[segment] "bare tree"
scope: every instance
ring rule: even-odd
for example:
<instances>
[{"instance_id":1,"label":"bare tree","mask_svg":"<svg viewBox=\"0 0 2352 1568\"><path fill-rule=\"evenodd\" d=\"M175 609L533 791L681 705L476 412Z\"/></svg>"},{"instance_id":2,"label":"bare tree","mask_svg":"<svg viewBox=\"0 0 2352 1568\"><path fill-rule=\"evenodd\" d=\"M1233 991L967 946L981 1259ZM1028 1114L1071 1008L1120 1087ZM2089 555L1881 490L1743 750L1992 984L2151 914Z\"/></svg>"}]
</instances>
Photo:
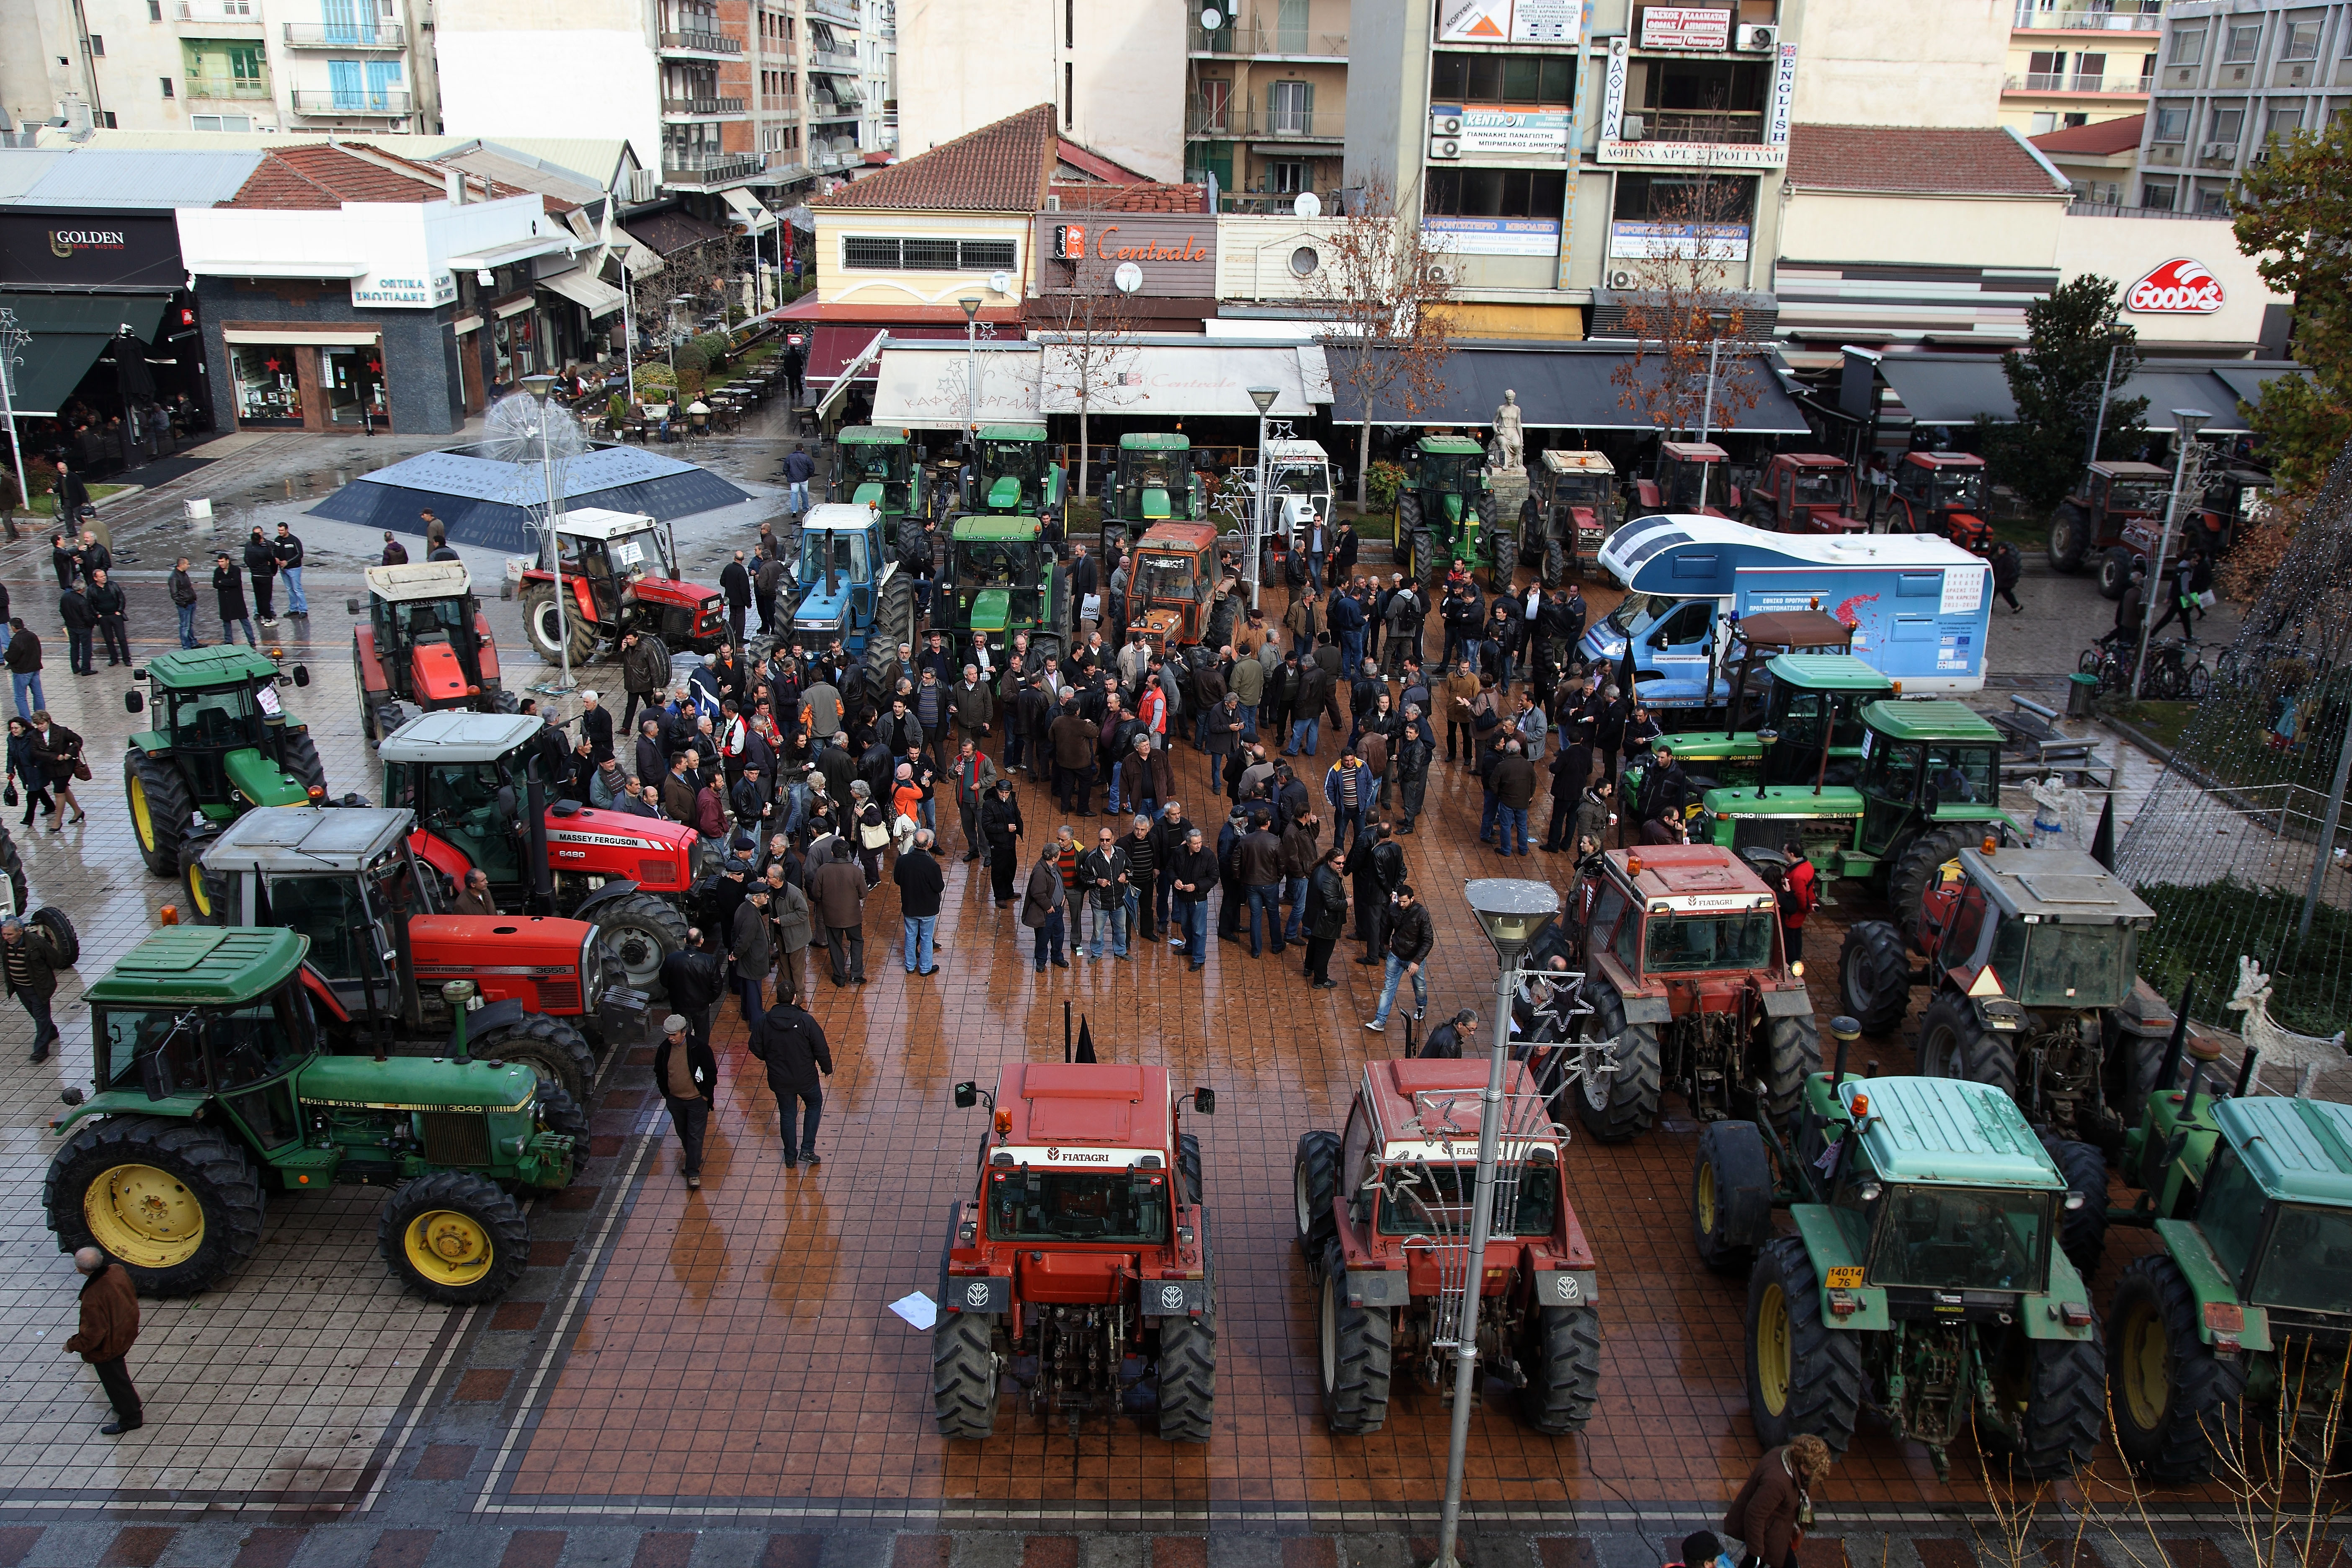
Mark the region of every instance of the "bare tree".
<instances>
[{"instance_id":1,"label":"bare tree","mask_svg":"<svg viewBox=\"0 0 2352 1568\"><path fill-rule=\"evenodd\" d=\"M1426 232L1417 212L1400 210L1384 179L1373 174L1350 194L1344 211L1328 222L1319 265L1307 280L1306 307L1324 330L1334 386L1346 388L1363 417L1357 464L1357 505L1364 506L1372 422L1377 409L1408 420L1437 404L1445 390L1442 364L1451 350L1448 305L1454 292L1452 254Z\"/></svg>"},{"instance_id":2,"label":"bare tree","mask_svg":"<svg viewBox=\"0 0 2352 1568\"><path fill-rule=\"evenodd\" d=\"M1729 429L1761 399L1738 280L1751 226L1748 182L1717 174L1703 163L1675 176L1654 175L1649 221L1641 231L1643 255L1626 259L1633 282L1623 291L1624 333L1634 341L1633 353L1611 373L1622 404L1669 437L1677 432Z\"/></svg>"},{"instance_id":3,"label":"bare tree","mask_svg":"<svg viewBox=\"0 0 2352 1568\"><path fill-rule=\"evenodd\" d=\"M1079 420L1079 452L1076 494L1082 499L1089 494L1089 415L1097 405L1120 405L1119 391L1136 361L1139 348L1137 317L1129 296L1115 285L1116 263L1088 255L1073 260L1050 259L1044 299L1046 346L1043 358L1042 380L1049 401L1075 403Z\"/></svg>"}]
</instances>

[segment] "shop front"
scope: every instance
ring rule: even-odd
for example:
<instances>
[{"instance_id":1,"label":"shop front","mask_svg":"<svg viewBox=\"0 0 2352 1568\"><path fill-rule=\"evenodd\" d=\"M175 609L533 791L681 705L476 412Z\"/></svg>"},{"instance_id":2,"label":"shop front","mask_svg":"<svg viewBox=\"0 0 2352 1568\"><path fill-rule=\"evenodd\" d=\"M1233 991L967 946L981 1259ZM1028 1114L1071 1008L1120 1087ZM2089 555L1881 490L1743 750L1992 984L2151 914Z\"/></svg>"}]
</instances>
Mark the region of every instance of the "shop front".
<instances>
[{"instance_id":1,"label":"shop front","mask_svg":"<svg viewBox=\"0 0 2352 1568\"><path fill-rule=\"evenodd\" d=\"M310 323L246 321L223 327L236 425L240 429L389 432L394 428L390 388L385 371L380 327L322 327Z\"/></svg>"}]
</instances>

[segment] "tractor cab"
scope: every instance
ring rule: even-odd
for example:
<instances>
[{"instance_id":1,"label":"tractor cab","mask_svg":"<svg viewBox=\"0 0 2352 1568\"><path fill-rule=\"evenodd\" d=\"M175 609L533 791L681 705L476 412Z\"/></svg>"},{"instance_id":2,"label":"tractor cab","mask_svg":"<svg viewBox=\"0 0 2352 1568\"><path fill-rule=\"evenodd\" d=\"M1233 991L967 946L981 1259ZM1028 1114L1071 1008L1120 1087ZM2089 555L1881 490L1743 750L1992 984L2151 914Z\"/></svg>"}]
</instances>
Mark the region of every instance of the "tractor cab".
<instances>
[{"instance_id":1,"label":"tractor cab","mask_svg":"<svg viewBox=\"0 0 2352 1568\"><path fill-rule=\"evenodd\" d=\"M2258 468L2233 465L2208 478L2203 494L2192 514L2204 531L2206 553L2216 558L2227 551L2253 521L2275 482L2272 475Z\"/></svg>"},{"instance_id":2,"label":"tractor cab","mask_svg":"<svg viewBox=\"0 0 2352 1568\"><path fill-rule=\"evenodd\" d=\"M2102 590L2110 599L2122 596L2131 555L2125 546L2125 533L2131 525L2160 519L2169 498L2171 476L2168 470L2152 464L2127 460L2100 460L2088 465L2080 481L2053 515L2047 544L2048 559L2054 569L2071 574L2089 563L2100 566Z\"/></svg>"},{"instance_id":3,"label":"tractor cab","mask_svg":"<svg viewBox=\"0 0 2352 1568\"><path fill-rule=\"evenodd\" d=\"M523 749L538 736L542 721L531 715L487 715L458 731L438 722L446 715L427 715L411 723L379 748L384 766L384 803L414 812L419 839L430 834L457 849L467 866L482 869L490 879L492 896L502 904L522 893L533 881L527 844L525 798L530 758Z\"/></svg>"},{"instance_id":4,"label":"tractor cab","mask_svg":"<svg viewBox=\"0 0 2352 1568\"><path fill-rule=\"evenodd\" d=\"M866 628L871 623L877 581L896 570L896 562L887 554L882 511L874 502L826 503L812 508L802 521L800 556L793 574L801 597L793 612L793 642L796 648L820 651L840 637L854 650L865 646Z\"/></svg>"},{"instance_id":5,"label":"tractor cab","mask_svg":"<svg viewBox=\"0 0 2352 1568\"><path fill-rule=\"evenodd\" d=\"M2135 988L2138 939L2154 925L2156 912L2091 856L2076 850L2047 847L1989 854L1964 847L1924 899L1919 938L1937 970L1974 998L2002 997L2022 1008L2093 1012L2121 1006Z\"/></svg>"},{"instance_id":6,"label":"tractor cab","mask_svg":"<svg viewBox=\"0 0 2352 1568\"><path fill-rule=\"evenodd\" d=\"M1433 584L1440 581L1453 565L1478 563L1483 530L1494 521L1494 499L1487 483L1486 449L1476 439L1453 436L1426 436L1408 446L1402 455L1408 476L1399 491L1396 537L1409 551L1408 575L1414 581ZM1496 568L1507 574L1507 562Z\"/></svg>"},{"instance_id":7,"label":"tractor cab","mask_svg":"<svg viewBox=\"0 0 2352 1568\"><path fill-rule=\"evenodd\" d=\"M1696 788L1747 784L1851 787L1856 781L1866 731L1862 714L1866 704L1893 694L1895 683L1862 659L1847 654L1787 652L1763 661L1764 684L1759 706L1748 686L1749 672L1743 665L1735 679L1731 710L1740 726L1726 731L1679 731L1664 739ZM1775 613L1744 618L1733 637L1735 655L1743 645L1744 634L1790 616L1815 612Z\"/></svg>"},{"instance_id":8,"label":"tractor cab","mask_svg":"<svg viewBox=\"0 0 2352 1568\"><path fill-rule=\"evenodd\" d=\"M354 657L363 725L377 741L404 723L412 710L512 708L515 700L504 693L496 644L462 562L427 562L366 568L368 596L364 621L354 626ZM356 597L346 605L353 615L362 613Z\"/></svg>"},{"instance_id":9,"label":"tractor cab","mask_svg":"<svg viewBox=\"0 0 2352 1568\"><path fill-rule=\"evenodd\" d=\"M1741 501L1738 490L1729 483L1727 472L1728 453L1712 442L1662 441L1655 477L1636 480L1637 509L1643 517L1664 513L1705 515L1729 521Z\"/></svg>"},{"instance_id":10,"label":"tractor cab","mask_svg":"<svg viewBox=\"0 0 2352 1568\"><path fill-rule=\"evenodd\" d=\"M1194 471L1189 438L1180 434L1130 433L1120 437L1105 517L1107 523L1117 521L1131 532L1168 521L1200 521L1205 514L1205 484Z\"/></svg>"},{"instance_id":11,"label":"tractor cab","mask_svg":"<svg viewBox=\"0 0 2352 1568\"><path fill-rule=\"evenodd\" d=\"M130 735L124 763L126 800L141 856L154 876L178 877L193 840L254 807L300 805L326 798L326 775L306 725L293 720L278 693L283 686L308 687L308 669L299 664L286 676L273 658L252 648L226 645L159 654L131 674L150 688L125 693L124 708L134 715L152 710L151 728Z\"/></svg>"},{"instance_id":12,"label":"tractor cab","mask_svg":"<svg viewBox=\"0 0 2352 1568\"><path fill-rule=\"evenodd\" d=\"M1853 475L1845 459L1822 453L1775 453L1755 487L1747 492L1744 520L1752 526L1780 532L1846 534L1867 532L1868 523L1854 515Z\"/></svg>"},{"instance_id":13,"label":"tractor cab","mask_svg":"<svg viewBox=\"0 0 2352 1568\"><path fill-rule=\"evenodd\" d=\"M894 519L908 515L914 487L915 453L908 431L855 425L842 428L836 437L835 459L830 488L830 500L877 507L884 516Z\"/></svg>"},{"instance_id":14,"label":"tractor cab","mask_svg":"<svg viewBox=\"0 0 2352 1568\"><path fill-rule=\"evenodd\" d=\"M1200 642L1215 581L1215 531L1206 522L1160 523L1143 533L1132 552L1129 592L1129 625L1142 630L1154 652L1164 656L1173 647Z\"/></svg>"},{"instance_id":15,"label":"tractor cab","mask_svg":"<svg viewBox=\"0 0 2352 1568\"><path fill-rule=\"evenodd\" d=\"M1066 503L1064 472L1053 460L1045 427L1041 425L993 425L982 426L978 433L976 468L963 510L1003 516L1034 516L1059 511Z\"/></svg>"},{"instance_id":16,"label":"tractor cab","mask_svg":"<svg viewBox=\"0 0 2352 1568\"><path fill-rule=\"evenodd\" d=\"M952 526L945 583L947 592L944 619L959 647L968 647L972 633L983 635L992 654L1005 648L1015 633L1027 631L1039 652L1059 652L1067 635L1068 589L1063 568L1042 541L1042 523L1034 516L971 514L958 518Z\"/></svg>"},{"instance_id":17,"label":"tractor cab","mask_svg":"<svg viewBox=\"0 0 2352 1568\"><path fill-rule=\"evenodd\" d=\"M1333 467L1321 443L1309 439L1269 439L1265 445L1265 463L1270 491L1276 498L1296 497L1303 499L1314 520L1329 525L1337 487Z\"/></svg>"},{"instance_id":18,"label":"tractor cab","mask_svg":"<svg viewBox=\"0 0 2352 1568\"><path fill-rule=\"evenodd\" d=\"M1544 586L1557 586L1597 555L1616 525L1619 509L1614 468L1601 452L1546 449L1529 467L1529 495L1522 506L1518 565L1539 570Z\"/></svg>"},{"instance_id":19,"label":"tractor cab","mask_svg":"<svg viewBox=\"0 0 2352 1568\"><path fill-rule=\"evenodd\" d=\"M566 600L558 606L554 574L541 530L534 554L509 560L509 577L519 581L525 632L535 651L548 664L559 664L567 650L573 666L583 665L632 632L656 637L671 650L708 652L728 636L722 599L715 591L678 578L675 538L668 525L646 514L583 507L562 514L556 529Z\"/></svg>"},{"instance_id":20,"label":"tractor cab","mask_svg":"<svg viewBox=\"0 0 2352 1568\"><path fill-rule=\"evenodd\" d=\"M1914 451L1906 453L1894 473L1887 523L1889 531L1938 534L1979 554L1989 553L1994 542L1990 524L1986 521L1986 466L1983 458L1974 454L1945 451Z\"/></svg>"}]
</instances>

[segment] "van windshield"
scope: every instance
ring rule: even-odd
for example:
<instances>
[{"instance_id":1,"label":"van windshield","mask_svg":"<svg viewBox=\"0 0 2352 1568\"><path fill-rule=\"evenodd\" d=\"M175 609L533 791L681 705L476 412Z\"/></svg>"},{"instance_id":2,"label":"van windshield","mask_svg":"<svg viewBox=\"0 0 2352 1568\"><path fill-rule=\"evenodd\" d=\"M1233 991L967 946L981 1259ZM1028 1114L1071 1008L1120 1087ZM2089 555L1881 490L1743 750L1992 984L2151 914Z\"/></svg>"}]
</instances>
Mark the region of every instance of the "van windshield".
<instances>
[{"instance_id":1,"label":"van windshield","mask_svg":"<svg viewBox=\"0 0 2352 1568\"><path fill-rule=\"evenodd\" d=\"M1622 636L1630 636L1635 629L1667 613L1680 601L1673 595L1647 594L1630 594L1605 618L1605 624Z\"/></svg>"}]
</instances>

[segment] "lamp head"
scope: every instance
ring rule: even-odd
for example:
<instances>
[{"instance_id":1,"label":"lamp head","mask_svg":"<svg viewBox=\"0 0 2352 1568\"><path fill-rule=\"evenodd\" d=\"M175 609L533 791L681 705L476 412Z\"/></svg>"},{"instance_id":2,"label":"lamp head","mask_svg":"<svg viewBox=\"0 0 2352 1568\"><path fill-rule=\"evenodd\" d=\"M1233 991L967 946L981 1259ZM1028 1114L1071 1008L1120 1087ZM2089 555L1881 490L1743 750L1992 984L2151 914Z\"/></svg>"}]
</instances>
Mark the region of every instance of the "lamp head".
<instances>
[{"instance_id":1,"label":"lamp head","mask_svg":"<svg viewBox=\"0 0 2352 1568\"><path fill-rule=\"evenodd\" d=\"M1486 935L1506 963L1511 963L1533 939L1544 921L1558 912L1560 901L1555 890L1544 882L1520 879L1481 879L1465 881L1465 896Z\"/></svg>"},{"instance_id":2,"label":"lamp head","mask_svg":"<svg viewBox=\"0 0 2352 1568\"><path fill-rule=\"evenodd\" d=\"M1278 395L1278 389L1271 387L1254 386L1248 389L1248 394L1261 416L1265 416L1270 409Z\"/></svg>"},{"instance_id":3,"label":"lamp head","mask_svg":"<svg viewBox=\"0 0 2352 1568\"><path fill-rule=\"evenodd\" d=\"M2176 429L2184 443L2195 441L2201 430L2214 416L2202 409L2173 409L2172 413L2176 422Z\"/></svg>"},{"instance_id":4,"label":"lamp head","mask_svg":"<svg viewBox=\"0 0 2352 1568\"><path fill-rule=\"evenodd\" d=\"M551 374L541 374L523 376L520 383L533 398L543 405L547 399L555 383L555 377Z\"/></svg>"},{"instance_id":5,"label":"lamp head","mask_svg":"<svg viewBox=\"0 0 2352 1568\"><path fill-rule=\"evenodd\" d=\"M983 301L977 296L966 296L959 299L959 303L966 316L968 322L974 321Z\"/></svg>"}]
</instances>

